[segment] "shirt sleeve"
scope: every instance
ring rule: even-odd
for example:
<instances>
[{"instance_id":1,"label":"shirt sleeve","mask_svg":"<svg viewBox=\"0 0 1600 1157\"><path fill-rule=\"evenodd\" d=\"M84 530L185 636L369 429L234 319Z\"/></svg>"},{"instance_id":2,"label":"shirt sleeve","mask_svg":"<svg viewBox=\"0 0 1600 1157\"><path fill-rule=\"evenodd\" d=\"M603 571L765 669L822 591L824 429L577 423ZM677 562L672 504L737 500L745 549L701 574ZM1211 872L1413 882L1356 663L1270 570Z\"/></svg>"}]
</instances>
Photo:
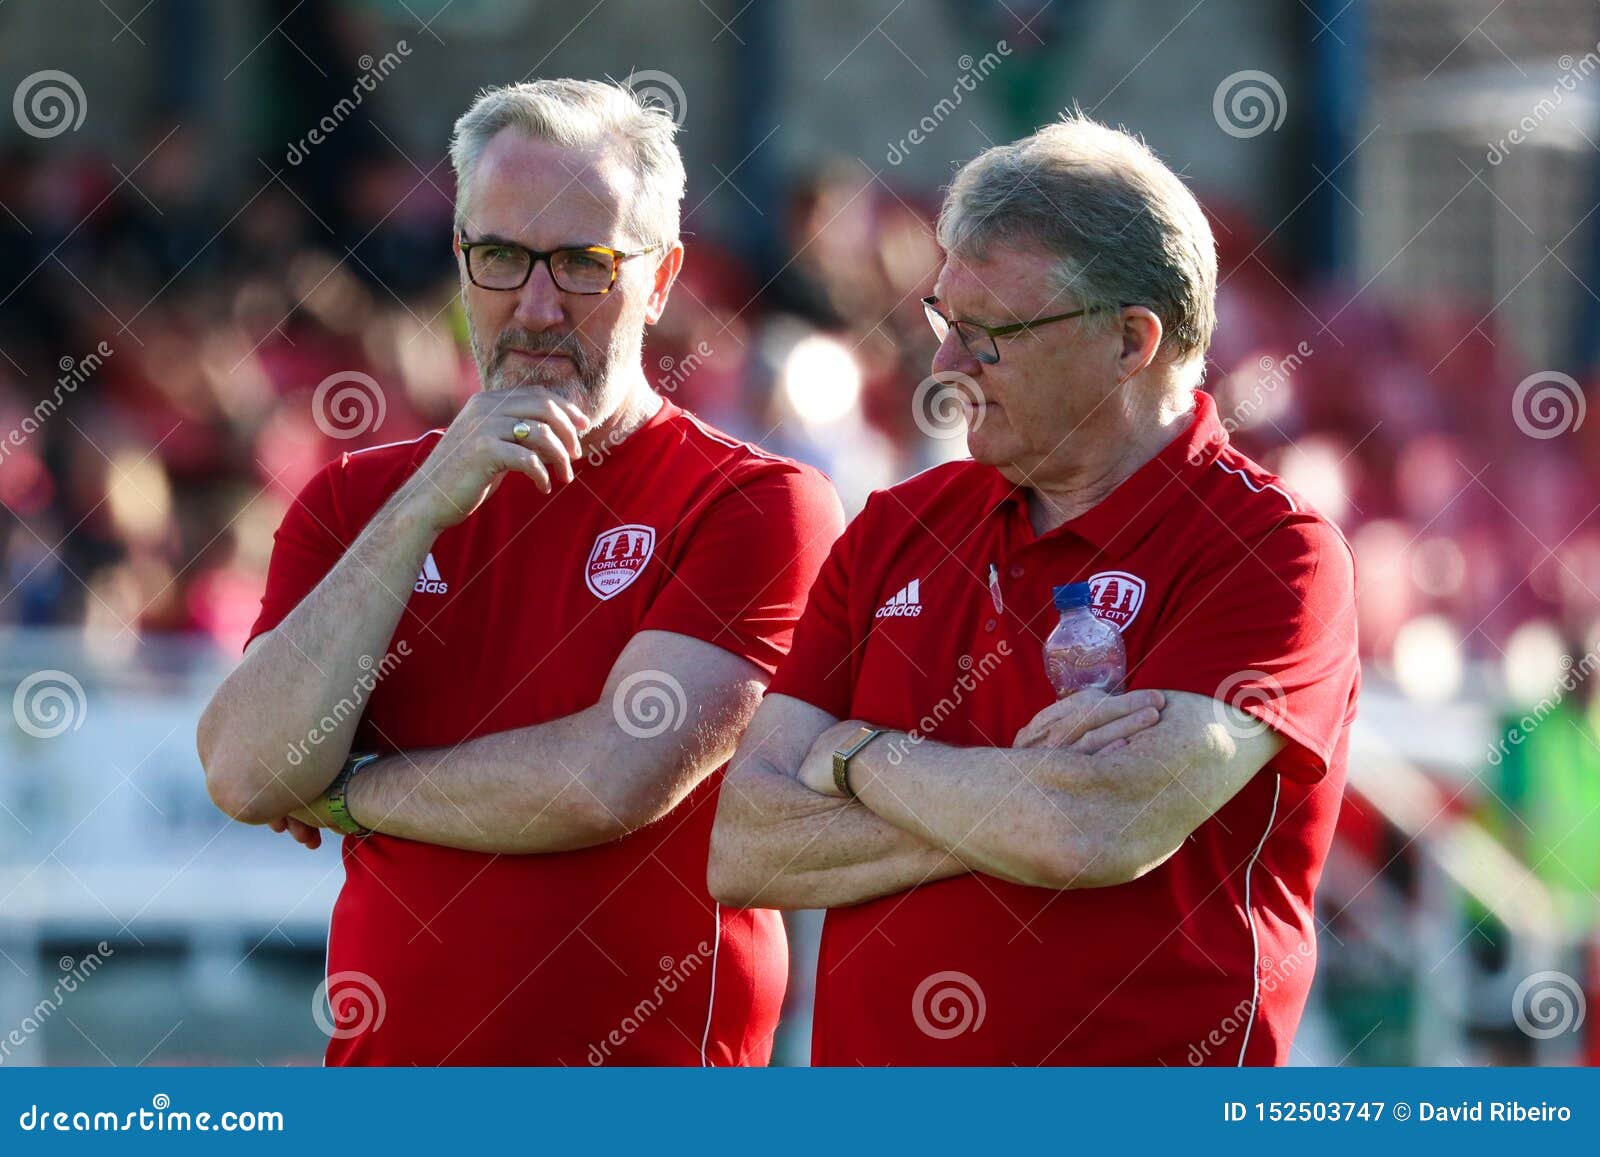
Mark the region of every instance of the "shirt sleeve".
<instances>
[{"instance_id":1,"label":"shirt sleeve","mask_svg":"<svg viewBox=\"0 0 1600 1157\"><path fill-rule=\"evenodd\" d=\"M765 474L716 500L701 521L673 573L644 616L639 629L667 631L692 636L747 659L771 674L789 649L795 626L818 568L843 526L842 506L830 482L814 470L785 469Z\"/></svg>"},{"instance_id":2,"label":"shirt sleeve","mask_svg":"<svg viewBox=\"0 0 1600 1157\"><path fill-rule=\"evenodd\" d=\"M1354 695L1359 683L1354 596L1354 565L1349 548L1330 523L1307 517L1285 522L1201 575L1173 606L1171 623L1129 673L1129 689L1150 688L1191 692L1218 699L1256 718L1289 740L1279 766L1293 778L1312 783L1326 773L1341 733L1354 714Z\"/></svg>"},{"instance_id":3,"label":"shirt sleeve","mask_svg":"<svg viewBox=\"0 0 1600 1157\"><path fill-rule=\"evenodd\" d=\"M246 646L257 636L274 628L312 591L344 553L346 546L339 509L337 484L341 475L341 460L336 460L313 476L293 502L275 534L261 610L246 639Z\"/></svg>"},{"instance_id":4,"label":"shirt sleeve","mask_svg":"<svg viewBox=\"0 0 1600 1157\"><path fill-rule=\"evenodd\" d=\"M767 691L803 700L840 719L850 717L853 700L853 665L856 643L849 616L849 577L854 571L866 515L865 510L853 520L833 546L821 568L795 632L794 645Z\"/></svg>"}]
</instances>

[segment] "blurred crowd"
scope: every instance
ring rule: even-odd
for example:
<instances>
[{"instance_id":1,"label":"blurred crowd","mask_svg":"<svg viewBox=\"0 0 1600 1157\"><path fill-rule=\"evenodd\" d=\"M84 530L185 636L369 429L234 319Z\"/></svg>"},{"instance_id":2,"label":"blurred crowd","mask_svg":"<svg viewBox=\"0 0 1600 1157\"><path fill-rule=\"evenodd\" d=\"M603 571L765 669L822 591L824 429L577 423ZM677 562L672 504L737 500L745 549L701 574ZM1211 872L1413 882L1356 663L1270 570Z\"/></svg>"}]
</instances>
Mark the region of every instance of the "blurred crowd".
<instances>
[{"instance_id":1,"label":"blurred crowd","mask_svg":"<svg viewBox=\"0 0 1600 1157\"><path fill-rule=\"evenodd\" d=\"M400 157L365 156L345 167L332 195L262 171L219 182L199 136L161 128L114 158L56 149L0 155L0 354L0 624L85 626L101 645L134 654L140 636L194 631L236 648L254 616L274 529L297 488L337 453L443 426L477 384L456 293L448 165L427 173ZM1499 661L1517 630L1533 622L1582 651L1594 644L1600 575L1600 524L1591 516L1600 484L1600 421L1545 438L1516 387L1531 371L1483 303L1450 297L1383 303L1351 284L1308 284L1260 222L1209 203L1222 257L1218 329L1206 381L1236 439L1344 527L1359 555L1362 643L1368 658L1396 666L1420 695L1449 695L1458 677L1447 654ZM918 303L939 263L930 228L938 190L896 189L846 163L820 165L781 206L783 266L761 269L742 257L740 241L694 226L681 286L646 348L646 371L666 394L723 428L822 466L853 509L869 491L964 450L958 433L919 390L935 346Z\"/></svg>"}]
</instances>

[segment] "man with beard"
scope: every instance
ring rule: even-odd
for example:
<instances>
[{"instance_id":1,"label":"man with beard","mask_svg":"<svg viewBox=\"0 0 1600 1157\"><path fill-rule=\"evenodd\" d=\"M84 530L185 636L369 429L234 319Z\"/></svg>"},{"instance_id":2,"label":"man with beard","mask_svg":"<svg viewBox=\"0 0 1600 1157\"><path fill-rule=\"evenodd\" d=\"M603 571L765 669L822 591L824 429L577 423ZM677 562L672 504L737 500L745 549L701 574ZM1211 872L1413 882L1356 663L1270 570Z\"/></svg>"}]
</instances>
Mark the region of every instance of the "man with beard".
<instances>
[{"instance_id":1,"label":"man with beard","mask_svg":"<svg viewBox=\"0 0 1600 1157\"><path fill-rule=\"evenodd\" d=\"M321 828L344 834L345 883L332 916L327 994L338 1024L326 1056L334 1064L741 1064L767 1061L787 974L784 938L776 913L723 908L706 891L707 848L721 771L789 640L811 580L843 523L838 500L821 474L715 431L650 389L641 364L643 329L660 318L685 253L677 235L685 177L670 118L617 85L559 79L486 91L457 124L451 152L458 179L456 258L482 385L446 430L341 456L305 487L277 532L262 610L241 664L219 689L198 727L210 796L230 816L318 843Z\"/></svg>"}]
</instances>

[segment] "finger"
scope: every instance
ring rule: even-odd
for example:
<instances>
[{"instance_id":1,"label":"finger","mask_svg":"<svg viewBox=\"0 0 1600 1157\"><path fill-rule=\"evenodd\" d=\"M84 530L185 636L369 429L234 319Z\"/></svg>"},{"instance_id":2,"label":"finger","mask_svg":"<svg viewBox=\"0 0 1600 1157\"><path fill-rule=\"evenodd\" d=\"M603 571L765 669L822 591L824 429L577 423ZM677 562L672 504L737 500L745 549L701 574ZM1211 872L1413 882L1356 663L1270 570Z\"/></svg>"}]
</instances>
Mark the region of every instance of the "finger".
<instances>
[{"instance_id":1,"label":"finger","mask_svg":"<svg viewBox=\"0 0 1600 1157\"><path fill-rule=\"evenodd\" d=\"M548 494L551 492L549 473L539 456L528 450L520 443L501 441L497 445L495 462L504 470L520 472L530 478L542 493Z\"/></svg>"},{"instance_id":2,"label":"finger","mask_svg":"<svg viewBox=\"0 0 1600 1157\"><path fill-rule=\"evenodd\" d=\"M1124 740L1152 726L1159 721L1159 713L1154 707L1141 709L1132 714L1119 717L1104 725L1087 732L1073 744L1073 750L1091 754L1097 753L1115 740Z\"/></svg>"},{"instance_id":3,"label":"finger","mask_svg":"<svg viewBox=\"0 0 1600 1157\"><path fill-rule=\"evenodd\" d=\"M282 834L286 830L287 820L281 817L279 818L268 820L267 825L271 831Z\"/></svg>"},{"instance_id":4,"label":"finger","mask_svg":"<svg viewBox=\"0 0 1600 1157\"><path fill-rule=\"evenodd\" d=\"M289 819L290 829L297 841L308 848L313 850L321 846L321 830L299 820Z\"/></svg>"},{"instance_id":5,"label":"finger","mask_svg":"<svg viewBox=\"0 0 1600 1157\"><path fill-rule=\"evenodd\" d=\"M564 484L572 480L573 472L572 459L555 430L543 422L536 424L528 438L521 440L521 445L538 456L545 465L553 484Z\"/></svg>"},{"instance_id":6,"label":"finger","mask_svg":"<svg viewBox=\"0 0 1600 1157\"><path fill-rule=\"evenodd\" d=\"M1073 741L1111 723L1137 715L1145 711L1158 711L1163 699L1158 691L1141 690L1122 695L1104 695L1089 703L1081 715L1071 720Z\"/></svg>"},{"instance_id":7,"label":"finger","mask_svg":"<svg viewBox=\"0 0 1600 1157\"><path fill-rule=\"evenodd\" d=\"M570 403L565 404L552 399L546 409L546 413L543 419L571 459L576 459L582 455L581 437L573 415L575 408L570 408Z\"/></svg>"},{"instance_id":8,"label":"finger","mask_svg":"<svg viewBox=\"0 0 1600 1157\"><path fill-rule=\"evenodd\" d=\"M1099 750L1101 754L1129 746L1126 738L1114 740Z\"/></svg>"}]
</instances>

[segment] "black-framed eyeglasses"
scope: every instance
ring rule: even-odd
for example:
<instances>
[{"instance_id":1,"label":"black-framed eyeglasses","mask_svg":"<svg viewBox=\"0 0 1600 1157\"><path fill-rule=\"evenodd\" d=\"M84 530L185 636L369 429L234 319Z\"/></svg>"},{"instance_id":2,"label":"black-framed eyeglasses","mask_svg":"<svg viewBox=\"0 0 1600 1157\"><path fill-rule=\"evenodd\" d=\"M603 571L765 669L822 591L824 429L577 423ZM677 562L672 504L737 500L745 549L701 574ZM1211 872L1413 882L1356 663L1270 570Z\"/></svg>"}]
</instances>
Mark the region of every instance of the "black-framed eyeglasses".
<instances>
[{"instance_id":1,"label":"black-framed eyeglasses","mask_svg":"<svg viewBox=\"0 0 1600 1157\"><path fill-rule=\"evenodd\" d=\"M612 291L622 262L662 248L659 243L630 253L599 245L571 246L549 251L535 251L515 243L497 240L469 241L458 238L458 245L465 257L469 280L480 288L499 291L517 291L526 284L537 264L544 261L557 288L565 292L580 295L601 295Z\"/></svg>"},{"instance_id":2,"label":"black-framed eyeglasses","mask_svg":"<svg viewBox=\"0 0 1600 1157\"><path fill-rule=\"evenodd\" d=\"M981 363L992 365L1000 361L999 347L995 339L1008 336L1055 322L1079 317L1096 311L1094 306L1028 321L993 327L966 320L953 321L939 311L939 298L931 296L921 299L925 314L933 331L941 343L952 328L969 354Z\"/></svg>"}]
</instances>

